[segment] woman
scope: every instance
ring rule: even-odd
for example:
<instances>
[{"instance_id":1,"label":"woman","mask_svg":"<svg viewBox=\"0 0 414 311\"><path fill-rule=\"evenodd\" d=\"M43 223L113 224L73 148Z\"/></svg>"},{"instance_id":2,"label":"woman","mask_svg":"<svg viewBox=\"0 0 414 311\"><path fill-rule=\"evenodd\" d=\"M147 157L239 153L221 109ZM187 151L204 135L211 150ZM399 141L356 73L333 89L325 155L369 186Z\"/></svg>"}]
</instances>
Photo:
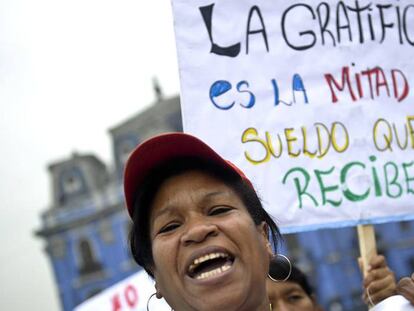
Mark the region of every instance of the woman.
<instances>
[{"instance_id":1,"label":"woman","mask_svg":"<svg viewBox=\"0 0 414 311\"><path fill-rule=\"evenodd\" d=\"M124 179L124 186L127 208L133 220L133 227L131 231L131 250L135 259L155 280L156 294L158 298L163 297L174 310L224 310L269 311L271 308L266 291L266 280L272 249L268 239L270 233L275 246L280 237L278 228L263 208L251 183L239 169L229 162L223 159L207 145L193 136L182 133L173 133L157 136L146 141L135 149L126 163Z\"/></svg>"}]
</instances>

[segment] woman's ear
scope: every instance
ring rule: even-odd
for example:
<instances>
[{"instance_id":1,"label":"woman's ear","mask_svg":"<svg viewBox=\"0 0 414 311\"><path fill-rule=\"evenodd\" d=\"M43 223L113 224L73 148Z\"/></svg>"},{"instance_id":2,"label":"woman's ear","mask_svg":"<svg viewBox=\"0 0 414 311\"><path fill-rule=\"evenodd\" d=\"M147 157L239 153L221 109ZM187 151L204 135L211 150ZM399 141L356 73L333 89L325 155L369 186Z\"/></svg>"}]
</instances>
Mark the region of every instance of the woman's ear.
<instances>
[{"instance_id":1,"label":"woman's ear","mask_svg":"<svg viewBox=\"0 0 414 311\"><path fill-rule=\"evenodd\" d=\"M156 298L159 299L163 298L163 296L159 288L158 289L158 285L155 281L154 287L155 285L156 293Z\"/></svg>"},{"instance_id":2,"label":"woman's ear","mask_svg":"<svg viewBox=\"0 0 414 311\"><path fill-rule=\"evenodd\" d=\"M264 239L266 242L266 249L269 254L270 257L273 257L273 250L271 244L269 240L269 228L267 223L266 222L262 222L259 226L260 226L261 234L262 234Z\"/></svg>"},{"instance_id":3,"label":"woman's ear","mask_svg":"<svg viewBox=\"0 0 414 311\"><path fill-rule=\"evenodd\" d=\"M156 298L159 299L163 298L163 295L159 285L158 286L157 279L157 272L153 267L152 265L151 270L153 274L154 280L155 281L154 285L156 292Z\"/></svg>"},{"instance_id":4,"label":"woman's ear","mask_svg":"<svg viewBox=\"0 0 414 311\"><path fill-rule=\"evenodd\" d=\"M270 259L274 256L273 250L270 242L269 241L268 239L267 242L266 248L269 255Z\"/></svg>"},{"instance_id":5,"label":"woman's ear","mask_svg":"<svg viewBox=\"0 0 414 311\"><path fill-rule=\"evenodd\" d=\"M269 229L267 223L263 221L264 222L261 222L258 226L259 229L261 233L267 241L268 239Z\"/></svg>"}]
</instances>

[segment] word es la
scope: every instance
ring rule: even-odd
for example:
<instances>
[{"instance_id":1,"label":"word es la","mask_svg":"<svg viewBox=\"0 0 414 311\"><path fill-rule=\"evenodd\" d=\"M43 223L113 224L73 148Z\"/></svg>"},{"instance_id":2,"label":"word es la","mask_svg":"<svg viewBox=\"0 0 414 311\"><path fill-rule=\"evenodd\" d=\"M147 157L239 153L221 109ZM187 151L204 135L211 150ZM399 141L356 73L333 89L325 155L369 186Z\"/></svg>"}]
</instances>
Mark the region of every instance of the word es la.
<instances>
[{"instance_id":1,"label":"word es la","mask_svg":"<svg viewBox=\"0 0 414 311\"><path fill-rule=\"evenodd\" d=\"M216 80L211 86L209 92L209 97L212 104L217 108L221 110L228 110L234 107L236 104L235 98L240 97L237 95L246 95L246 99L238 102L241 107L249 109L255 105L256 101L256 95L252 90L248 81L244 80L240 81L234 86L228 80ZM283 104L289 106L297 102L297 95L302 94L303 101L305 104L309 103L307 94L303 80L300 75L296 73L293 76L291 85L292 99L286 100L280 98L279 93L279 87L276 79L270 79L270 87L272 88L273 98L273 105L276 106ZM258 91L262 90L261 85ZM225 96L226 92L228 96ZM225 99L221 98L225 97Z\"/></svg>"}]
</instances>

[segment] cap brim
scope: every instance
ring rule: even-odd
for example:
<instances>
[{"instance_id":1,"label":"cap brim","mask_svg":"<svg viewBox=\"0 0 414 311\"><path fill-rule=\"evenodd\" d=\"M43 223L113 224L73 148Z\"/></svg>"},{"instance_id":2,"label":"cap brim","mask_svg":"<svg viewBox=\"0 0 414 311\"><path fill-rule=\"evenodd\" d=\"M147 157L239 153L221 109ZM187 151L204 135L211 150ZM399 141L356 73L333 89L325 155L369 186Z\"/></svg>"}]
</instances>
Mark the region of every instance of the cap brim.
<instances>
[{"instance_id":1,"label":"cap brim","mask_svg":"<svg viewBox=\"0 0 414 311\"><path fill-rule=\"evenodd\" d=\"M132 217L136 192L140 187L147 176L154 168L166 162L170 159L191 156L209 160L229 168L237 172L243 179L247 179L239 169L229 162L224 159L205 143L199 139L191 135L183 133L166 133L151 138L140 144L130 155L126 163L124 173L124 190L126 203L129 215Z\"/></svg>"}]
</instances>

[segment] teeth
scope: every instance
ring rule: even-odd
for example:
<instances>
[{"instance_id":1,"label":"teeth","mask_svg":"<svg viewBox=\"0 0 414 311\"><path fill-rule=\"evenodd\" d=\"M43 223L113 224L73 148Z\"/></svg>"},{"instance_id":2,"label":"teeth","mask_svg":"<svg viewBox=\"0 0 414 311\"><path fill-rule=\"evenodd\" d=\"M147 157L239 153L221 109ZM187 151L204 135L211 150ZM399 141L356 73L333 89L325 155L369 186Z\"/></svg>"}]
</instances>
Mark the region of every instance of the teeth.
<instances>
[{"instance_id":1,"label":"teeth","mask_svg":"<svg viewBox=\"0 0 414 311\"><path fill-rule=\"evenodd\" d=\"M221 257L224 258L228 257L228 255L224 253L212 253L205 255L194 260L193 262L194 263L190 265L189 270L189 271L193 271L196 267L198 265L208 260L209 260Z\"/></svg>"},{"instance_id":2,"label":"teeth","mask_svg":"<svg viewBox=\"0 0 414 311\"><path fill-rule=\"evenodd\" d=\"M196 265L204 262L208 260L220 257L221 254L219 253L211 253L213 254L208 254L199 258L195 259L193 263L194 264Z\"/></svg>"},{"instance_id":3,"label":"teeth","mask_svg":"<svg viewBox=\"0 0 414 311\"><path fill-rule=\"evenodd\" d=\"M199 280L208 278L222 273L226 271L232 267L229 265L224 265L224 266L217 268L211 271L205 272L197 276L196 279Z\"/></svg>"}]
</instances>

